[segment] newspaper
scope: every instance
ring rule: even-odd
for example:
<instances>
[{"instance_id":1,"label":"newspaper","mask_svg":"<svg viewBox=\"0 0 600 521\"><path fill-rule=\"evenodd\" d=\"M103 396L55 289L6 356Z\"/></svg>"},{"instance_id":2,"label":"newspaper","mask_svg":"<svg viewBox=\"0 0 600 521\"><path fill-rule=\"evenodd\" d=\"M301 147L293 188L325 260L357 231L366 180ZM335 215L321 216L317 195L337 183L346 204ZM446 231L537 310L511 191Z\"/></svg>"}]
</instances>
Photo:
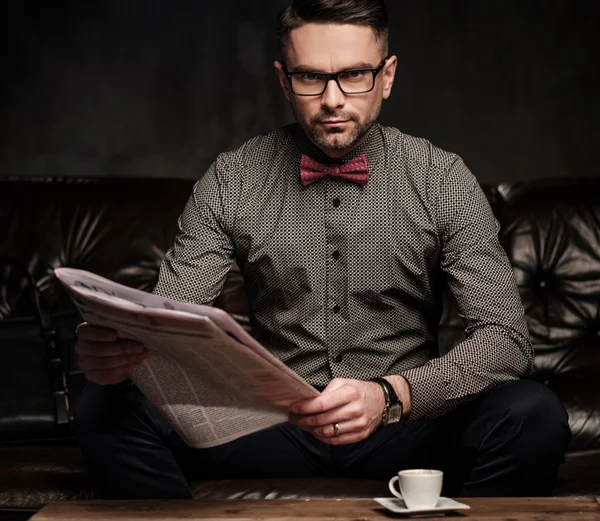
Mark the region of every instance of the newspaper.
<instances>
[{"instance_id":1,"label":"newspaper","mask_svg":"<svg viewBox=\"0 0 600 521\"><path fill-rule=\"evenodd\" d=\"M201 448L216 446L286 421L290 404L299 400L316 396L320 393L257 342L227 313L217 308L181 302L124 286L86 271L68 268L57 268L54 273L67 290L85 321L116 330L120 337L141 342L148 348L150 357L130 373L131 380L162 412L184 441L191 446Z\"/></svg>"}]
</instances>

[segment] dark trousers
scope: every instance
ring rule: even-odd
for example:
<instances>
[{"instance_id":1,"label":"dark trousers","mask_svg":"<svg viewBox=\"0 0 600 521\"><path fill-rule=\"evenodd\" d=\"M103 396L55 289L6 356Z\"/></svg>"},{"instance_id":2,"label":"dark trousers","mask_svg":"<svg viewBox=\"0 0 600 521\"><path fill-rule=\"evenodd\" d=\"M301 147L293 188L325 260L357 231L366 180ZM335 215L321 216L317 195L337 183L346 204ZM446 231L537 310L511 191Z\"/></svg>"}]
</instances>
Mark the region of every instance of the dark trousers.
<instances>
[{"instance_id":1,"label":"dark trousers","mask_svg":"<svg viewBox=\"0 0 600 521\"><path fill-rule=\"evenodd\" d=\"M77 404L76 420L79 442L92 473L98 481L101 495L106 498L191 498L188 480L198 479L337 476L387 480L400 470L408 468L435 468L445 471L443 494L447 496L551 496L558 467L564 460L564 454L571 436L566 412L554 394L544 386L527 380L501 383L459 410L440 418L420 421L406 421L377 431L369 438L359 443L335 447L321 442L288 422L211 449L194 449L185 444L151 403L135 388L104 387L88 384Z\"/></svg>"}]
</instances>

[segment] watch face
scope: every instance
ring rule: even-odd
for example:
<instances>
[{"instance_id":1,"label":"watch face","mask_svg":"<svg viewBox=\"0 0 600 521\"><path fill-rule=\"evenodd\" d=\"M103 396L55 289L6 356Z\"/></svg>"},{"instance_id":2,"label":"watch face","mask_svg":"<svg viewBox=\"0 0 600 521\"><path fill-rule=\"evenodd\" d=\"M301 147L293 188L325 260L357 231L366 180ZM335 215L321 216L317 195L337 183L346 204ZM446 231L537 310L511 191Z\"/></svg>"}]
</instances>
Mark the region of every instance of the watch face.
<instances>
[{"instance_id":1,"label":"watch face","mask_svg":"<svg viewBox=\"0 0 600 521\"><path fill-rule=\"evenodd\" d=\"M388 412L388 424L395 423L399 422L401 420L402 412L402 408L399 403L391 406Z\"/></svg>"}]
</instances>

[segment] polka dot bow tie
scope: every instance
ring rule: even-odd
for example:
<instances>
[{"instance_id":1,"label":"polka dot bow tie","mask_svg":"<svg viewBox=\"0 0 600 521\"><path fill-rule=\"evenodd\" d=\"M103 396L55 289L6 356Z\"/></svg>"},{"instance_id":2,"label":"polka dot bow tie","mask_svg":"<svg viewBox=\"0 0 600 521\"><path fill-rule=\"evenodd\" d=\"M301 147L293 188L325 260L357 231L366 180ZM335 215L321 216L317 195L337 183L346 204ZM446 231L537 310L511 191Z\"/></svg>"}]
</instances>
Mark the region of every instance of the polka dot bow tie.
<instances>
[{"instance_id":1,"label":"polka dot bow tie","mask_svg":"<svg viewBox=\"0 0 600 521\"><path fill-rule=\"evenodd\" d=\"M342 178L362 185L366 185L369 178L369 174L367 162L365 153L345 163L341 164L324 165L316 161L305 155L302 155L300 165L300 175L302 183L305 187L327 176Z\"/></svg>"}]
</instances>

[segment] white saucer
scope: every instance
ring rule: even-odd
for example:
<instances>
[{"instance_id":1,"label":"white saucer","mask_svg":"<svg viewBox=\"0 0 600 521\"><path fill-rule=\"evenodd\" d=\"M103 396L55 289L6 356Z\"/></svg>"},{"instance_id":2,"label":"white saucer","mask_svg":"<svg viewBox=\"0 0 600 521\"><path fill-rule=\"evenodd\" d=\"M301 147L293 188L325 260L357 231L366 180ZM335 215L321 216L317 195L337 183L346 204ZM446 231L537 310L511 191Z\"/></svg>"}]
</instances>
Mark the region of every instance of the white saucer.
<instances>
[{"instance_id":1,"label":"white saucer","mask_svg":"<svg viewBox=\"0 0 600 521\"><path fill-rule=\"evenodd\" d=\"M374 498L374 500L392 512L407 515L442 515L447 512L464 509L469 509L470 506L456 501L450 498L440 497L435 507L425 509L421 508L412 509L407 507L403 499L394 497L392 498Z\"/></svg>"}]
</instances>

